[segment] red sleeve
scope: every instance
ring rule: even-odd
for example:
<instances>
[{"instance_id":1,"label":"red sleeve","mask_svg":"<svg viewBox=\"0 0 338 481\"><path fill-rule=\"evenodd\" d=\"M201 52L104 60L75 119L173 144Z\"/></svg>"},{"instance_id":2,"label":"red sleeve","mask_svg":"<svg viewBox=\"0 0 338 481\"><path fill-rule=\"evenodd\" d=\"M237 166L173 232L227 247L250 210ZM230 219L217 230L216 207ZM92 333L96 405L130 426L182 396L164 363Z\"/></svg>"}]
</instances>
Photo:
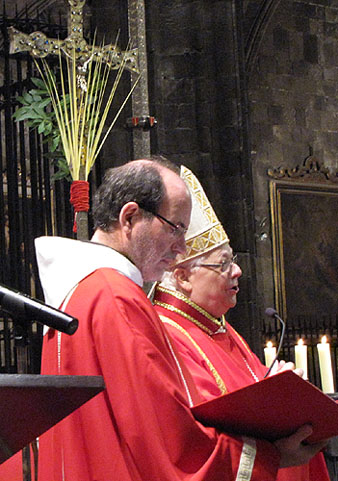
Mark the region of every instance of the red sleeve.
<instances>
[{"instance_id":1,"label":"red sleeve","mask_svg":"<svg viewBox=\"0 0 338 481\"><path fill-rule=\"evenodd\" d=\"M69 313L79 318L80 324L78 331L72 336L62 336L61 353L61 374L103 374L107 392L96 397L68 418L62 435L63 453L69 453L69 457L65 459L63 469L67 474L66 479L80 479L84 481L115 479L148 481L158 479L162 481L220 481L242 479L254 481L269 481L275 479L280 458L274 446L266 442L249 440L243 444L241 439L221 434L196 422L191 413L178 371L165 338L164 329L150 303L140 288L124 277L109 269L101 269L80 284L66 308ZM238 471L246 471L252 468L252 477L240 478ZM81 469L75 470L76 464L82 464Z\"/></svg>"}]
</instances>

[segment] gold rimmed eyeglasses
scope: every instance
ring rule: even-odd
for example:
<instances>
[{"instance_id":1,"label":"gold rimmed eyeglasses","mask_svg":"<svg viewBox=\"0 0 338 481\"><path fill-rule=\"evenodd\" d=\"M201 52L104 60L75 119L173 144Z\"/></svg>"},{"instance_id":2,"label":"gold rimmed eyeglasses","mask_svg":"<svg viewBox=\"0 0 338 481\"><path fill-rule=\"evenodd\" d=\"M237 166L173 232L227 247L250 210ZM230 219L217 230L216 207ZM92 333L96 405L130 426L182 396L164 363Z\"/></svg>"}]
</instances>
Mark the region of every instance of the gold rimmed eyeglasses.
<instances>
[{"instance_id":1,"label":"gold rimmed eyeglasses","mask_svg":"<svg viewBox=\"0 0 338 481\"><path fill-rule=\"evenodd\" d=\"M207 267L220 268L220 270L222 273L227 271L233 264L238 264L238 257L239 256L235 255L230 259L221 261L222 262L216 263L202 263L198 265L202 267Z\"/></svg>"}]
</instances>

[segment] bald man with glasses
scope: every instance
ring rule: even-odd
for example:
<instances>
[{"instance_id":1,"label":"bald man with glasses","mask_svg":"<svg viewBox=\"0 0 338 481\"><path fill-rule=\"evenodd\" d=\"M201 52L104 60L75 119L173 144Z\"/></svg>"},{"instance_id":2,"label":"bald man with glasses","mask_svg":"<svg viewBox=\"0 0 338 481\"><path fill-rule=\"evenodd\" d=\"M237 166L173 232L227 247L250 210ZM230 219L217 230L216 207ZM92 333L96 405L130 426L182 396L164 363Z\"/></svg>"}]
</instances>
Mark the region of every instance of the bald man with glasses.
<instances>
[{"instance_id":1,"label":"bald man with glasses","mask_svg":"<svg viewBox=\"0 0 338 481\"><path fill-rule=\"evenodd\" d=\"M242 271L230 245L228 237L211 206L199 182L192 172L182 166L181 176L186 182L192 195L192 219L186 236L187 252L178 256L174 266L165 273L161 283L156 286L153 300L154 306L194 380L200 395L205 401L254 383L264 378L267 370L240 335L225 319L227 312L236 305ZM330 481L323 454L319 453L308 463L278 470L277 481ZM281 362L278 366L279 371L294 368L293 364Z\"/></svg>"}]
</instances>

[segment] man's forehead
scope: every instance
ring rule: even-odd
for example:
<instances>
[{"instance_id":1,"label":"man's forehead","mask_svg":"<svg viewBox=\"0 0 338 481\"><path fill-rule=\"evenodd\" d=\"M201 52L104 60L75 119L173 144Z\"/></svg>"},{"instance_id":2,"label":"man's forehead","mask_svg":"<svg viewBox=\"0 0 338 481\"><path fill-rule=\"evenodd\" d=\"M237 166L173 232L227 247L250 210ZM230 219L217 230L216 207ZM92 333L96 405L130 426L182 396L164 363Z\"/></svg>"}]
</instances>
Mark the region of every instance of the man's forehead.
<instances>
[{"instance_id":1,"label":"man's forehead","mask_svg":"<svg viewBox=\"0 0 338 481\"><path fill-rule=\"evenodd\" d=\"M190 192L188 188L184 182L175 172L171 171L167 168L166 171L167 175L162 175L163 182L168 196L171 197L172 195L175 196L178 194L182 194L183 192L185 196L187 196L191 201L191 197Z\"/></svg>"},{"instance_id":2,"label":"man's forehead","mask_svg":"<svg viewBox=\"0 0 338 481\"><path fill-rule=\"evenodd\" d=\"M164 184L165 188L165 196L163 202L163 207L170 209L175 208L180 209L181 207L185 209L189 209L189 219L192 205L190 193L182 179L175 174L175 173L170 171L172 175L168 176Z\"/></svg>"},{"instance_id":3,"label":"man's forehead","mask_svg":"<svg viewBox=\"0 0 338 481\"><path fill-rule=\"evenodd\" d=\"M229 243L226 243L210 252L209 256L208 254L208 259L226 259L230 258L233 254L233 251Z\"/></svg>"}]
</instances>

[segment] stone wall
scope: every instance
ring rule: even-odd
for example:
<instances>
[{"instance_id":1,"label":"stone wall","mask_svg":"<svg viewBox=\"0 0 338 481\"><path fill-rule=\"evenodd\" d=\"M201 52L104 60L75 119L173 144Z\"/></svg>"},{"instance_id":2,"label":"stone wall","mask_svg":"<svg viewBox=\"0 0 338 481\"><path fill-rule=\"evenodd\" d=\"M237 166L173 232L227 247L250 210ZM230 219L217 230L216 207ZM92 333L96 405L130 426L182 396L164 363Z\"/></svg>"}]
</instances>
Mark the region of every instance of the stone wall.
<instances>
[{"instance_id":1,"label":"stone wall","mask_svg":"<svg viewBox=\"0 0 338 481\"><path fill-rule=\"evenodd\" d=\"M247 110L245 101L244 48L242 41L242 14L240 2L226 1L162 1L150 0L146 2L147 18L151 112L158 118L158 127L153 136L153 151L164 154L179 164L183 163L198 176L230 238L232 246L239 255L243 271L238 307L231 313L237 325L250 340L255 316L255 286L253 202L251 173L247 140Z\"/></svg>"},{"instance_id":2,"label":"stone wall","mask_svg":"<svg viewBox=\"0 0 338 481\"><path fill-rule=\"evenodd\" d=\"M336 171L338 166L338 158L337 154L338 142L337 88L338 84L338 3L334 1L290 1L282 0L269 20L253 68L248 74L248 88L250 104L250 133L252 149L251 156L254 182L257 249L258 288L261 295L261 305L273 305L274 299L273 268L271 254L271 236L267 169L280 167L293 168L302 164L305 158L312 154L328 168L332 171Z\"/></svg>"},{"instance_id":3,"label":"stone wall","mask_svg":"<svg viewBox=\"0 0 338 481\"><path fill-rule=\"evenodd\" d=\"M238 253L243 271L237 307L231 311L231 319L258 353L261 348L259 329L265 307L274 305L274 291L267 169L280 166L293 167L300 164L311 153L333 171L338 167L336 152L338 144L337 100L338 70L337 40L338 34L338 2L334 0L244 0L145 0L149 78L150 114L156 117L159 126L151 132L152 153L166 155L178 164L183 163L197 174L230 238L234 251ZM92 24L97 30L97 37L107 43L115 40L117 32L121 29L119 45L125 49L128 36L126 0L87 0ZM129 105L122 115L102 151L104 168L125 162L132 157L132 135L125 128L125 121L132 113ZM124 74L122 87L117 96L117 105L129 89L128 74Z\"/></svg>"}]
</instances>

